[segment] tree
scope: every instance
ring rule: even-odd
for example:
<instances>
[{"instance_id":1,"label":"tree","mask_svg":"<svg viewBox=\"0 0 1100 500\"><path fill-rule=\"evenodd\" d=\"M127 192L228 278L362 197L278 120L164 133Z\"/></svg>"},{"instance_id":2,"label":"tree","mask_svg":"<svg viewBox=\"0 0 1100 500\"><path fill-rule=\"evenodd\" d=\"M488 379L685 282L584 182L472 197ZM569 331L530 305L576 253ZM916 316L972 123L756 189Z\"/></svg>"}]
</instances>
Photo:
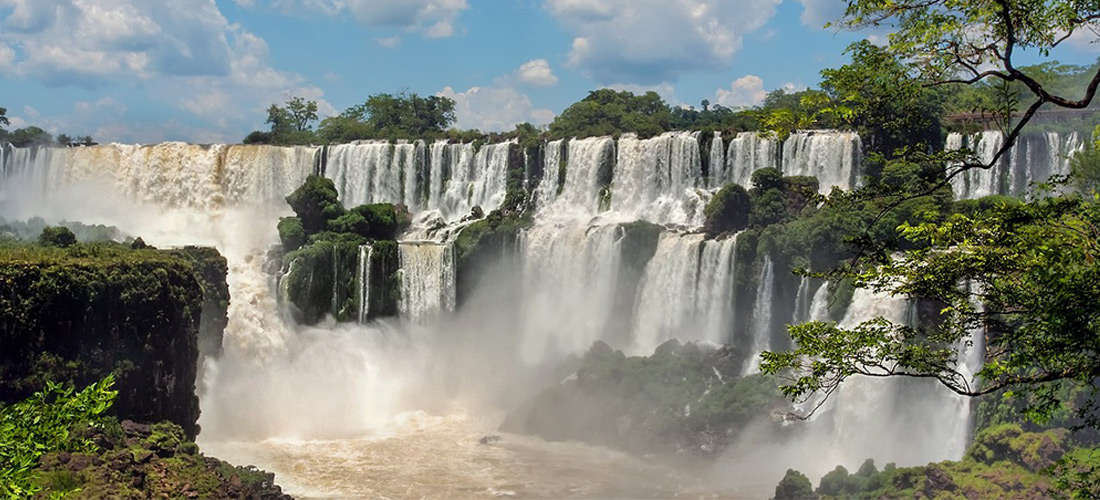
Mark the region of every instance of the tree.
<instances>
[{"instance_id":1,"label":"tree","mask_svg":"<svg viewBox=\"0 0 1100 500\"><path fill-rule=\"evenodd\" d=\"M317 101L307 101L301 97L295 97L286 102L286 110L290 124L296 131L305 131L310 130L313 122L317 121L318 117L317 113L318 109Z\"/></svg>"},{"instance_id":2,"label":"tree","mask_svg":"<svg viewBox=\"0 0 1100 500\"><path fill-rule=\"evenodd\" d=\"M316 101L308 101L301 97L293 97L286 102L283 107L273 103L267 110L268 117L265 122L271 126L270 132L256 131L252 132L242 141L246 144L268 144L291 145L310 144L318 142L316 134L312 131L312 123L316 121L318 107Z\"/></svg>"},{"instance_id":3,"label":"tree","mask_svg":"<svg viewBox=\"0 0 1100 500\"><path fill-rule=\"evenodd\" d=\"M874 154L879 165L902 148L916 146L925 151L939 147L942 142L939 117L942 111L942 98L938 87L932 88L911 77L909 65L896 58L886 49L864 40L849 46L846 51L851 55L851 62L839 68L822 70L822 89L836 103L834 108L843 121L857 128L863 141L864 152Z\"/></svg>"},{"instance_id":4,"label":"tree","mask_svg":"<svg viewBox=\"0 0 1100 500\"><path fill-rule=\"evenodd\" d=\"M70 146L74 142L73 138L65 134L61 134L56 137L56 141L59 145L66 146Z\"/></svg>"},{"instance_id":5,"label":"tree","mask_svg":"<svg viewBox=\"0 0 1100 500\"><path fill-rule=\"evenodd\" d=\"M403 91L395 95L382 93L369 96L366 102L346 109L341 115L324 120L319 129L320 136L329 142L347 142L360 139L412 139L439 136L455 121L455 101L445 96L432 96L424 97L417 94Z\"/></svg>"},{"instance_id":6,"label":"tree","mask_svg":"<svg viewBox=\"0 0 1100 500\"><path fill-rule=\"evenodd\" d=\"M25 147L50 144L53 140L52 135L40 128L35 126L29 126L12 131L9 135L8 139L14 146L21 147Z\"/></svg>"},{"instance_id":7,"label":"tree","mask_svg":"<svg viewBox=\"0 0 1100 500\"><path fill-rule=\"evenodd\" d=\"M69 228L61 226L43 228L38 240L40 245L66 248L76 244L77 240L74 234Z\"/></svg>"},{"instance_id":8,"label":"tree","mask_svg":"<svg viewBox=\"0 0 1100 500\"><path fill-rule=\"evenodd\" d=\"M961 163L949 177L971 168L991 168L1015 142L1024 127L1041 107L1048 104L1068 109L1082 109L1089 106L1100 84L1100 67L1092 72L1083 88L1063 89L1042 83L1041 68L1023 68L1016 64L1017 54L1027 52L1047 56L1076 33L1100 28L1100 3L1075 0L965 0L907 0L895 1L873 0L849 0L842 26L853 29L885 25L893 31L886 50L894 56L914 63L914 68L923 80L937 84L974 84L991 79L1022 84L1032 96L1017 119L1010 115L1004 120L1005 143L987 164L974 160ZM1079 99L1069 97L1069 90L1084 93Z\"/></svg>"},{"instance_id":9,"label":"tree","mask_svg":"<svg viewBox=\"0 0 1100 500\"><path fill-rule=\"evenodd\" d=\"M901 238L915 243L902 253L863 234L860 243L865 251L828 276L862 287L942 305L939 320L914 328L877 318L848 329L819 321L789 328L797 348L784 353L765 353L762 371L789 377L783 391L788 396L803 400L814 393L831 394L849 376L928 378L964 396L977 396L1008 389L1030 401L1026 413L1041 420L1064 402L1058 392L1059 383L1070 383L1088 394L1075 408L1088 425L1098 426L1096 380L1100 379L1100 266L1095 265L1100 249L1100 204L1094 194L1038 197L1026 203L999 203L986 210L898 226ZM1090 105L1100 80L1100 69L1090 76L1079 99L1069 99L1016 65L1013 59L1020 49L1046 54L1082 28L1093 28L1100 17L1100 4L1070 1L995 0L990 2L937 0L921 1L850 0L844 25L856 28L887 23L894 31L886 53L914 63L916 74L931 84L971 85L986 79L1023 84L1031 96L1019 117L1007 116L1006 142L987 164L962 152L945 155L910 154L904 159L926 172L942 168L945 157L958 160L946 175L918 187L875 185L854 196L893 196L875 220L881 220L902 204L940 191L952 176L971 168L990 168L1014 143L1023 127L1044 104L1076 109ZM974 379L959 367L959 351L971 343L971 332L985 330L985 365Z\"/></svg>"},{"instance_id":10,"label":"tree","mask_svg":"<svg viewBox=\"0 0 1100 500\"><path fill-rule=\"evenodd\" d=\"M615 135L628 132L634 132L644 137L660 134L671 128L673 115L672 110L656 92L650 91L642 95L636 95L628 91L617 91L610 89L600 89L591 92L583 99L565 109L550 125L550 135L557 138L608 135Z\"/></svg>"}]
</instances>

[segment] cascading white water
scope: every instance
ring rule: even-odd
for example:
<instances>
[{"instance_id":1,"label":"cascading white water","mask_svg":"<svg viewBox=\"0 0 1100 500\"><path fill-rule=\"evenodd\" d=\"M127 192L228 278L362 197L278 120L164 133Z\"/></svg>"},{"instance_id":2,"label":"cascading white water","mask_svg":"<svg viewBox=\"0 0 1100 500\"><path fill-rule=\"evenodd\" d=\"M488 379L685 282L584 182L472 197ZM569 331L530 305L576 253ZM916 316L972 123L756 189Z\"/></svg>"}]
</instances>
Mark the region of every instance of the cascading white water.
<instances>
[{"instance_id":1,"label":"cascading white water","mask_svg":"<svg viewBox=\"0 0 1100 500\"><path fill-rule=\"evenodd\" d=\"M853 132L818 131L792 133L783 144L782 171L784 176L815 176L819 182L819 192L828 194L834 186L849 190L858 187L859 181L862 144L859 135Z\"/></svg>"},{"instance_id":2,"label":"cascading white water","mask_svg":"<svg viewBox=\"0 0 1100 500\"><path fill-rule=\"evenodd\" d=\"M362 324L366 323L369 316L370 308L371 261L373 253L373 245L365 244L360 246L359 250L358 265L358 295L357 297L359 309L357 317L358 323Z\"/></svg>"},{"instance_id":3,"label":"cascading white water","mask_svg":"<svg viewBox=\"0 0 1100 500\"><path fill-rule=\"evenodd\" d=\"M195 243L216 245L229 258L232 301L225 357L204 373L203 440L383 436L408 409L421 410L427 397L408 403L422 387L409 382L436 365L415 349L398 350L383 340L387 335L405 339L426 328L380 324L304 327L283 323L264 264L264 250L278 239L274 229L278 216L290 214L283 200L318 164L319 148L165 145L0 151L5 183L0 188L0 212L5 216L45 213L113 224L156 245ZM601 213L601 183L612 178L610 211L668 224L699 225L697 214L684 209L700 189L740 177L746 185L753 170L778 164L777 145L751 132L712 142L710 183L702 177L697 135L673 134L649 139L625 138L618 151L610 137L548 143L535 225L521 234L522 290L516 330L520 361L529 365L552 362L586 351L596 339L606 339L616 347L647 352L665 339L752 344L754 372L759 352L769 348L775 305L782 272L768 258L763 262L751 322L734 316L734 277L735 263L737 237L717 241L681 231L663 233L636 290L623 290L623 227L593 218ZM387 146L364 144L329 148L325 175L335 178L347 205L384 195L422 211L436 211L449 223L463 217L477 204L488 212L502 200L508 173L508 143L481 147L437 142L426 147L417 143ZM818 467L855 466L867 456L906 463L927 459L956 458L958 429L930 429L918 419L945 421L960 416L940 392L855 383L810 425L810 436L799 449L831 450L813 458ZM452 246L408 241L400 243L402 315L412 323L429 323L455 309L455 258ZM797 291L795 319L827 320L828 287L804 280ZM902 305L857 292L845 324L880 310L892 316ZM364 246L358 256L360 323L368 317L371 247ZM858 175L858 166L844 164L845 147L821 146L837 156L814 167L835 169L834 181ZM611 331L617 302L623 295L634 297L634 317L624 321L627 332ZM88 204L107 193L131 203L123 210L87 210ZM16 196L44 198L35 208L25 207L11 194L14 176L25 180ZM808 138L784 162L816 151ZM558 163L567 158L562 192L558 195ZM378 157L352 159L375 148ZM796 456L781 465L801 468ZM351 192L360 192L361 200L351 201ZM763 446L743 456L759 456ZM110 195L101 209L116 202Z\"/></svg>"},{"instance_id":4,"label":"cascading white water","mask_svg":"<svg viewBox=\"0 0 1100 500\"><path fill-rule=\"evenodd\" d=\"M643 219L659 223L681 224L696 227L701 226L704 220L703 209L707 199L700 187L706 184L702 176L698 133L680 132L669 132L657 137L642 140L631 134L624 134L618 142L618 155L610 194L611 198L610 209L626 219Z\"/></svg>"},{"instance_id":5,"label":"cascading white water","mask_svg":"<svg viewBox=\"0 0 1100 500\"><path fill-rule=\"evenodd\" d=\"M770 137L764 136L756 132L741 132L729 141L725 163L725 175L721 178L723 183L735 183L747 188L751 188L751 176L754 171L764 168L778 168L778 145L776 140Z\"/></svg>"},{"instance_id":6,"label":"cascading white water","mask_svg":"<svg viewBox=\"0 0 1100 500\"><path fill-rule=\"evenodd\" d=\"M644 355L650 353L663 342L673 338L683 341L702 341L714 344L726 343L733 318L734 278L736 237L718 241L703 239L702 235L666 232L661 235L656 252L648 264L639 285L638 300L634 307L633 344L631 351Z\"/></svg>"},{"instance_id":7,"label":"cascading white water","mask_svg":"<svg viewBox=\"0 0 1100 500\"><path fill-rule=\"evenodd\" d=\"M615 143L611 137L594 137L596 138L574 139L568 141L564 183L559 194L552 201L542 206L539 213L544 217L571 218L587 218L601 211L600 206L601 173L610 172ZM553 171L556 167L548 164L548 168ZM548 191L552 186L547 186Z\"/></svg>"},{"instance_id":8,"label":"cascading white water","mask_svg":"<svg viewBox=\"0 0 1100 500\"><path fill-rule=\"evenodd\" d=\"M972 168L951 178L951 185L957 199L975 199L995 194L1018 196L1029 195L1031 184L1046 181L1053 175L1067 175L1070 170L1070 157L1084 146L1077 132L1062 134L1055 132L1020 134L1014 146L989 168ZM950 133L945 144L945 150L971 149L978 161L987 165L991 163L995 154L1004 144L1004 135L995 129L969 135Z\"/></svg>"},{"instance_id":9,"label":"cascading white water","mask_svg":"<svg viewBox=\"0 0 1100 500\"><path fill-rule=\"evenodd\" d=\"M534 195L537 203L536 210L541 211L553 203L557 197L559 185L565 180L561 178L561 164L565 158L563 157L565 145L565 140L549 141L545 147L545 152L543 166L543 176L535 190Z\"/></svg>"},{"instance_id":10,"label":"cascading white water","mask_svg":"<svg viewBox=\"0 0 1100 500\"><path fill-rule=\"evenodd\" d=\"M698 331L695 325L700 278L700 258L703 236L698 234L681 235L673 232L666 232L661 234L656 253L647 266L639 286L641 291L634 313L633 339L636 353L647 355L663 342L671 338L679 338L683 340L699 340L686 338L691 336L689 332Z\"/></svg>"},{"instance_id":11,"label":"cascading white water","mask_svg":"<svg viewBox=\"0 0 1100 500\"><path fill-rule=\"evenodd\" d=\"M725 149L723 137L721 132L715 132L710 146L709 167L708 187L714 188L718 188L722 187L724 183L726 167L725 162Z\"/></svg>"},{"instance_id":12,"label":"cascading white water","mask_svg":"<svg viewBox=\"0 0 1100 500\"><path fill-rule=\"evenodd\" d=\"M520 245L523 259L523 293L520 356L526 364L535 364L586 350L596 341L604 337L611 317L622 258L621 243L624 231L617 224L593 227L544 225L537 225L522 233Z\"/></svg>"},{"instance_id":13,"label":"cascading white water","mask_svg":"<svg viewBox=\"0 0 1100 500\"><path fill-rule=\"evenodd\" d=\"M766 256L762 267L753 309L751 347L749 357L742 372L746 375L759 372L760 354L771 348L772 309L774 302L773 292L774 288L774 267L770 256Z\"/></svg>"},{"instance_id":14,"label":"cascading white water","mask_svg":"<svg viewBox=\"0 0 1100 500\"><path fill-rule=\"evenodd\" d=\"M813 296L806 321L827 321L829 316L829 288L828 283L823 282L818 287Z\"/></svg>"},{"instance_id":15,"label":"cascading white water","mask_svg":"<svg viewBox=\"0 0 1100 500\"><path fill-rule=\"evenodd\" d=\"M485 145L475 151L474 144L450 144L445 141L434 142L428 149L422 141L390 143L385 141L364 141L351 144L331 146L328 150L325 175L334 181L343 203L349 207L365 203L388 203L403 204L414 214L428 209L438 211L445 221L452 222L469 214L472 207L480 206L486 213L498 207L504 200L508 171L509 149L516 141Z\"/></svg>"},{"instance_id":16,"label":"cascading white water","mask_svg":"<svg viewBox=\"0 0 1100 500\"><path fill-rule=\"evenodd\" d=\"M697 314L701 317L702 333L699 339L716 344L722 344L733 341L730 337L731 325L736 325L734 302L736 297L734 283L736 264L737 235L723 240L709 240L704 242L699 274Z\"/></svg>"},{"instance_id":17,"label":"cascading white water","mask_svg":"<svg viewBox=\"0 0 1100 500\"><path fill-rule=\"evenodd\" d=\"M442 244L434 242L402 241L399 245L399 262L401 278L401 297L399 303L399 309L402 317L417 323L425 323L439 318L444 313L454 311L456 295L454 249L450 244Z\"/></svg>"}]
</instances>

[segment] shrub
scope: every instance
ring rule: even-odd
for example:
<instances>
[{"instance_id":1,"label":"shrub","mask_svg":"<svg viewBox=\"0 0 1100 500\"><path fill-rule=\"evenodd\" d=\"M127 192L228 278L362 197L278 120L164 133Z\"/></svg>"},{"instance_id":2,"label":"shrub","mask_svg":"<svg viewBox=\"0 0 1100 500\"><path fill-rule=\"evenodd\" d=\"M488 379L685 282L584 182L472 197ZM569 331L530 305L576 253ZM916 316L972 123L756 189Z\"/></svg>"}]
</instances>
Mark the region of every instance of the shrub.
<instances>
[{"instance_id":1,"label":"shrub","mask_svg":"<svg viewBox=\"0 0 1100 500\"><path fill-rule=\"evenodd\" d=\"M774 500L803 500L816 499L817 495L814 494L811 482L805 475L798 471L793 469L788 469L785 475L776 487Z\"/></svg>"},{"instance_id":2,"label":"shrub","mask_svg":"<svg viewBox=\"0 0 1100 500\"><path fill-rule=\"evenodd\" d=\"M704 228L708 234L715 235L727 232L734 232L739 231L747 227L752 206L748 192L738 184L729 184L719 190L703 210L706 218Z\"/></svg>"},{"instance_id":3,"label":"shrub","mask_svg":"<svg viewBox=\"0 0 1100 500\"><path fill-rule=\"evenodd\" d=\"M96 445L88 438L74 438L74 430L98 426L103 420L103 414L110 408L117 393L111 390L113 377L109 376L77 393L71 386L65 387L49 381L45 389L18 403L0 409L0 498L24 498L32 496L40 487L34 483L34 473L40 456L53 451L93 451Z\"/></svg>"},{"instance_id":4,"label":"shrub","mask_svg":"<svg viewBox=\"0 0 1100 500\"><path fill-rule=\"evenodd\" d=\"M75 236L71 230L65 227L45 227L39 237L39 243L46 246L52 246L64 248L74 245L77 241Z\"/></svg>"},{"instance_id":5,"label":"shrub","mask_svg":"<svg viewBox=\"0 0 1100 500\"><path fill-rule=\"evenodd\" d=\"M299 218L307 235L322 231L327 227L328 221L338 218L345 213L345 209L338 199L338 193L332 180L311 174L301 186L288 196L286 200Z\"/></svg>"},{"instance_id":6,"label":"shrub","mask_svg":"<svg viewBox=\"0 0 1100 500\"><path fill-rule=\"evenodd\" d=\"M290 252L296 250L305 244L307 236L303 227L301 219L297 217L286 217L280 219L277 227L282 244L285 251Z\"/></svg>"}]
</instances>

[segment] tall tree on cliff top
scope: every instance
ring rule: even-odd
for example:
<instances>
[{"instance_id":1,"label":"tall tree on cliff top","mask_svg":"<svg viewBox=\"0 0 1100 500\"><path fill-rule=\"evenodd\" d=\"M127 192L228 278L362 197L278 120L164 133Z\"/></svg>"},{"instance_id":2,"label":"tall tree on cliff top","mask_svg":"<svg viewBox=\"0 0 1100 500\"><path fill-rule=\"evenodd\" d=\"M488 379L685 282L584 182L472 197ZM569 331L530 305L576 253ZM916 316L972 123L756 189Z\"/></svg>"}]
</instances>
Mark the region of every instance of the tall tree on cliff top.
<instances>
[{"instance_id":1,"label":"tall tree on cliff top","mask_svg":"<svg viewBox=\"0 0 1100 500\"><path fill-rule=\"evenodd\" d=\"M899 233L919 247L900 253L891 248L876 246L832 275L860 287L944 304L942 323L917 329L878 318L848 329L820 321L790 327L797 348L787 352L765 354L761 370L789 377L784 392L792 398L805 400L815 393L829 395L849 376L929 378L964 396L978 396L1009 388L1028 403L1027 414L1041 419L1065 404L1074 406L1086 423L1100 427L1095 412L1100 369L1100 209L1096 192L1040 197L1023 204L1003 204L972 214L955 214L942 221L899 226ZM1024 127L1043 106L1077 109L1088 107L1100 83L1100 70L1095 70L1075 96L1053 90L1015 63L1017 55L1024 50L1045 55L1074 36L1095 38L1100 4L1094 1L978 0L850 0L842 26L855 29L884 25L892 31L885 53L912 66L915 76L930 85L968 85L991 79L1025 86L1029 95L1020 95L1022 113L1005 121L1005 144L988 163L962 153L908 158L942 170L946 158L953 159L945 174L899 196L909 200L943 188L951 177L968 169L993 167L1016 141ZM958 361L958 353L969 346L974 331L984 332L986 362L978 377L969 377ZM1078 390L1069 398L1058 390L1068 384Z\"/></svg>"}]
</instances>

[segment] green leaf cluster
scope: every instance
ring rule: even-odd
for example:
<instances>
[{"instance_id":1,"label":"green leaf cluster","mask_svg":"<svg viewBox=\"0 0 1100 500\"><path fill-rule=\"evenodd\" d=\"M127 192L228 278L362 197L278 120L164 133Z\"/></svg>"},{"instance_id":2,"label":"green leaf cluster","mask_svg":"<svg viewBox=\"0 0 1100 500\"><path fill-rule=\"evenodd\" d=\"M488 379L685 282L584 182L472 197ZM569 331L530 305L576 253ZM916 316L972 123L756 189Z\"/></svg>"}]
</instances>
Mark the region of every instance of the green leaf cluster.
<instances>
[{"instance_id":1,"label":"green leaf cluster","mask_svg":"<svg viewBox=\"0 0 1100 500\"><path fill-rule=\"evenodd\" d=\"M71 386L48 382L43 390L36 392L28 399L6 406L0 406L0 498L28 498L40 489L35 477L39 458L47 453L59 451L92 451L97 447L91 439L77 437L77 431L102 425L106 411L110 408L118 392L111 390L114 381L113 377L109 375L103 379L78 392Z\"/></svg>"}]
</instances>

